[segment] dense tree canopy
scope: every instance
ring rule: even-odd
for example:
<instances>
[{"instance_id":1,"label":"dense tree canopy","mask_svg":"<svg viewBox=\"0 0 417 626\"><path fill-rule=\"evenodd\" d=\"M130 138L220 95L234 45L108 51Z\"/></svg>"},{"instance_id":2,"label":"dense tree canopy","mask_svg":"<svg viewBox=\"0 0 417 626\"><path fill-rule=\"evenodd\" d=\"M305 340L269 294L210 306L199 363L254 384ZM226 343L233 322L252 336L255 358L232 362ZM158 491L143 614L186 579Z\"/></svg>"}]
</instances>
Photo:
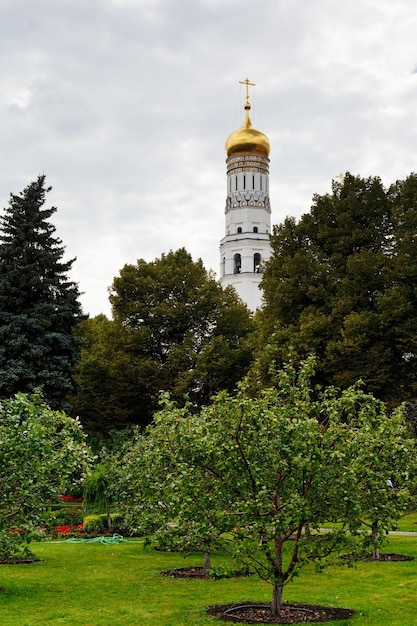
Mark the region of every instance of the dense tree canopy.
<instances>
[{"instance_id":1,"label":"dense tree canopy","mask_svg":"<svg viewBox=\"0 0 417 626\"><path fill-rule=\"evenodd\" d=\"M74 486L80 487L83 476L90 464L90 453L85 441L85 436L78 420L70 418L63 412L51 410L43 401L38 391L31 395L19 393L13 398L0 402L0 448L1 470L0 493L1 504L0 513L0 558L13 558L28 551L28 546L33 530L38 530L47 519L51 500Z\"/></svg>"},{"instance_id":2,"label":"dense tree canopy","mask_svg":"<svg viewBox=\"0 0 417 626\"><path fill-rule=\"evenodd\" d=\"M357 513L361 523L370 529L369 538L374 558L379 558L379 548L389 531L395 529L399 518L407 511L413 498L416 484L417 461L416 456L416 440L406 419L404 404L387 414L382 411L380 403L369 404L366 416L352 416L349 424L350 430L355 436L355 451L357 474L357 485L360 498L361 513Z\"/></svg>"},{"instance_id":3,"label":"dense tree canopy","mask_svg":"<svg viewBox=\"0 0 417 626\"><path fill-rule=\"evenodd\" d=\"M83 422L90 431L104 431L131 423L148 424L158 405L158 395L161 390L169 390L177 401L184 402L186 395L197 407L208 402L211 395L221 389L233 390L250 366L252 354L250 339L254 324L251 314L232 289L224 289L204 267L201 260L195 261L184 248L150 262L140 260L134 265L125 265L113 282L110 295L113 313L113 321L101 316L82 323L78 330L83 343L82 359L76 374L81 389L74 399L74 405Z\"/></svg>"},{"instance_id":4,"label":"dense tree canopy","mask_svg":"<svg viewBox=\"0 0 417 626\"><path fill-rule=\"evenodd\" d=\"M73 335L73 328L81 319L78 286L67 277L73 261L63 261L64 248L60 239L54 236L55 228L48 220L57 209L42 209L48 189L45 185L45 176L41 175L18 195L12 194L9 204L0 220L0 397L8 397L19 391L30 392L41 385L46 399L55 408L64 407L67 396L74 388L72 369L79 356L78 342Z\"/></svg>"},{"instance_id":5,"label":"dense tree canopy","mask_svg":"<svg viewBox=\"0 0 417 626\"><path fill-rule=\"evenodd\" d=\"M417 176L413 174L386 190L378 177L363 178L346 173L342 182L332 182L332 193L314 197L310 213L303 215L299 221L289 218L275 228L271 239L273 255L265 270L262 284L266 304L259 317L264 343L275 347L269 354L283 362L292 350L302 357L314 351L319 357L318 377L322 382L346 387L361 378L371 392L393 403L413 397L417 394L416 366L417 360L417 240L416 236Z\"/></svg>"},{"instance_id":6,"label":"dense tree canopy","mask_svg":"<svg viewBox=\"0 0 417 626\"><path fill-rule=\"evenodd\" d=\"M76 394L71 397L71 402L77 415L79 415L84 427L88 433L106 435L112 430L125 428L132 423L141 423L149 421L152 408L151 400L157 381L155 377L155 369L151 361L134 353L132 346L135 337L119 324L103 315L84 320L77 328L76 333L82 344L81 359L75 370L75 377L79 384Z\"/></svg>"},{"instance_id":7,"label":"dense tree canopy","mask_svg":"<svg viewBox=\"0 0 417 626\"><path fill-rule=\"evenodd\" d=\"M280 610L283 587L307 561L324 564L328 557L342 548L354 547L359 536L361 520L374 522L378 518L377 534L392 528L405 506L410 468L414 466L414 446L398 409L394 421L382 403L356 386L341 392L329 387L318 396L312 382L314 362L310 357L298 370L290 365L277 374L274 388L264 390L255 398L248 396L243 385L235 396L222 391L197 415L187 408L178 408L166 397L163 407L145 433L132 440L123 453L114 491L119 508L126 516L131 527L143 533L156 533L159 538L183 548L222 548L255 571L273 586L272 608L275 614ZM328 522L338 522L338 526L317 541L317 531ZM393 486L387 486L387 478L392 478ZM365 530L362 540L369 534Z\"/></svg>"}]
</instances>

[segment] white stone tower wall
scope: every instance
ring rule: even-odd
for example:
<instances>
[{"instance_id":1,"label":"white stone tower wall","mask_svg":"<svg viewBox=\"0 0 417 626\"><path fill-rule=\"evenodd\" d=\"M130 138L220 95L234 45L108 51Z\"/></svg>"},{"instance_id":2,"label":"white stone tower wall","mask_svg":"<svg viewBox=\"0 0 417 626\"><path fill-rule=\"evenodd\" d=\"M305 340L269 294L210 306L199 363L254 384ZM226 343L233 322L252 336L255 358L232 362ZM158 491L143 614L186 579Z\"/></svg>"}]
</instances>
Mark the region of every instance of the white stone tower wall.
<instances>
[{"instance_id":1,"label":"white stone tower wall","mask_svg":"<svg viewBox=\"0 0 417 626\"><path fill-rule=\"evenodd\" d=\"M262 264L270 258L271 252L269 238L270 230L269 169L269 158L249 153L232 156L227 159L227 194L225 211L226 233L220 244L220 280L223 285L231 285L235 288L242 300L246 302L249 308L254 311L261 306L262 294L258 286L262 277ZM235 255L239 256L240 267L237 271ZM261 266L257 266L255 262L259 257L261 261Z\"/></svg>"}]
</instances>

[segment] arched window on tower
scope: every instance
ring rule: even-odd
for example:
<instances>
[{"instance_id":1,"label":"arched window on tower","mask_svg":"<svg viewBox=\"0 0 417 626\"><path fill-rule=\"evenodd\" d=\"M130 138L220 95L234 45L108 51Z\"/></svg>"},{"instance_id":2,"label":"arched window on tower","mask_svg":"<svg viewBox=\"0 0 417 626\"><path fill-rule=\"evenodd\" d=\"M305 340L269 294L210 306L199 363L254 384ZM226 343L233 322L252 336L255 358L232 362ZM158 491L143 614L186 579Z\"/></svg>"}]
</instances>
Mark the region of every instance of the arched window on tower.
<instances>
[{"instance_id":1,"label":"arched window on tower","mask_svg":"<svg viewBox=\"0 0 417 626\"><path fill-rule=\"evenodd\" d=\"M241 272L241 255L238 253L237 252L234 256L234 274L237 274Z\"/></svg>"},{"instance_id":2,"label":"arched window on tower","mask_svg":"<svg viewBox=\"0 0 417 626\"><path fill-rule=\"evenodd\" d=\"M258 228L259 227L255 226L254 225L253 230L254 233L258 233Z\"/></svg>"},{"instance_id":3,"label":"arched window on tower","mask_svg":"<svg viewBox=\"0 0 417 626\"><path fill-rule=\"evenodd\" d=\"M261 257L260 253L255 253L253 259L254 267L253 271L255 272L253 273L261 273Z\"/></svg>"},{"instance_id":4,"label":"arched window on tower","mask_svg":"<svg viewBox=\"0 0 417 626\"><path fill-rule=\"evenodd\" d=\"M223 257L221 267L221 275L224 276L225 274L225 269L226 261L225 257Z\"/></svg>"},{"instance_id":5,"label":"arched window on tower","mask_svg":"<svg viewBox=\"0 0 417 626\"><path fill-rule=\"evenodd\" d=\"M237 233L240 234L242 233L242 227L238 227L237 229Z\"/></svg>"}]
</instances>

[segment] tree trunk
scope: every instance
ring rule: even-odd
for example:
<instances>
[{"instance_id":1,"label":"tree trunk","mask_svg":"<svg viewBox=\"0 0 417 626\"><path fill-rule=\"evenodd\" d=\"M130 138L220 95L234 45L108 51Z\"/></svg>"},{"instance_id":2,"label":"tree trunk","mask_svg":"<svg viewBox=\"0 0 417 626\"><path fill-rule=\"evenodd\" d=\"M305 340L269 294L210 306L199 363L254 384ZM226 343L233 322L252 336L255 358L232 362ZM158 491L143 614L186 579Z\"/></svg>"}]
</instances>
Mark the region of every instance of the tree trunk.
<instances>
[{"instance_id":1,"label":"tree trunk","mask_svg":"<svg viewBox=\"0 0 417 626\"><path fill-rule=\"evenodd\" d=\"M109 503L107 502L106 506L107 524L109 532L112 532L113 528L112 520L111 515Z\"/></svg>"},{"instance_id":2,"label":"tree trunk","mask_svg":"<svg viewBox=\"0 0 417 626\"><path fill-rule=\"evenodd\" d=\"M205 571L209 570L211 567L211 555L209 551L205 551L204 556L204 564L203 566Z\"/></svg>"},{"instance_id":3,"label":"tree trunk","mask_svg":"<svg viewBox=\"0 0 417 626\"><path fill-rule=\"evenodd\" d=\"M277 534L275 538L275 551L273 563L273 590L271 606L271 611L273 618L279 617L281 610L284 578L283 577L282 566L283 558L282 560L283 542L282 537Z\"/></svg>"},{"instance_id":4,"label":"tree trunk","mask_svg":"<svg viewBox=\"0 0 417 626\"><path fill-rule=\"evenodd\" d=\"M373 549L372 558L375 560L379 560L380 555L378 541L378 521L374 521L372 524L371 530L372 544L372 551Z\"/></svg>"},{"instance_id":5,"label":"tree trunk","mask_svg":"<svg viewBox=\"0 0 417 626\"><path fill-rule=\"evenodd\" d=\"M277 583L279 582L274 581L273 586L273 593L272 597L271 608L272 616L275 618L279 616L281 611L283 586L282 583Z\"/></svg>"}]
</instances>

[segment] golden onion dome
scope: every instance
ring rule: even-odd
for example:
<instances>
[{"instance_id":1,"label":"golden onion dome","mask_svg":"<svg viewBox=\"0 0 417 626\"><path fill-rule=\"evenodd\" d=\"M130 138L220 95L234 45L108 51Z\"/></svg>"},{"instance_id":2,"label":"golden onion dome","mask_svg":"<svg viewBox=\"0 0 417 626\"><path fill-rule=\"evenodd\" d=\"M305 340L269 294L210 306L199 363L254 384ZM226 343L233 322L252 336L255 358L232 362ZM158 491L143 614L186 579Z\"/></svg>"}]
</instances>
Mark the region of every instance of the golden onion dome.
<instances>
[{"instance_id":1,"label":"golden onion dome","mask_svg":"<svg viewBox=\"0 0 417 626\"><path fill-rule=\"evenodd\" d=\"M250 105L248 101L245 102L245 120L243 126L230 134L226 141L225 148L228 157L234 156L240 154L255 154L268 157L270 152L270 144L266 135L252 127L251 121L249 115Z\"/></svg>"}]
</instances>

